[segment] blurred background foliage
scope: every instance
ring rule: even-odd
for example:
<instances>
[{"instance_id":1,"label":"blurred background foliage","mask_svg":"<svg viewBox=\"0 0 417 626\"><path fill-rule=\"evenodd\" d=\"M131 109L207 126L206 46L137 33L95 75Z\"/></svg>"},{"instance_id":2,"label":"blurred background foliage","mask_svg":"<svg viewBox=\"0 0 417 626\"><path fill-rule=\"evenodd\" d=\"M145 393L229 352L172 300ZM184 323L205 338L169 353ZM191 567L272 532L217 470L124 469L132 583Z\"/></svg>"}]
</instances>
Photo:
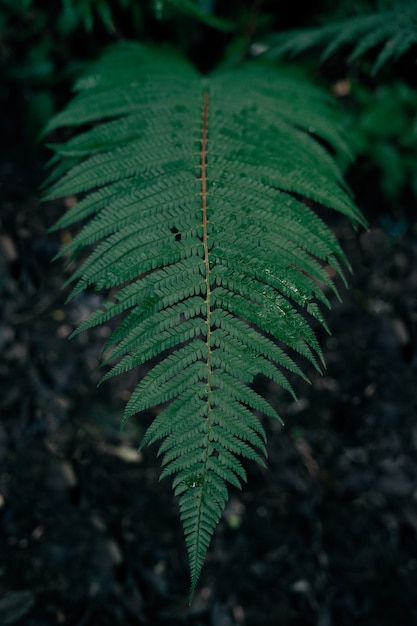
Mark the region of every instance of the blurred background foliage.
<instances>
[{"instance_id":1,"label":"blurred background foliage","mask_svg":"<svg viewBox=\"0 0 417 626\"><path fill-rule=\"evenodd\" d=\"M308 3L289 3L282 0L230 0L223 2L212 0L56 0L53 4L46 0L3 0L0 4L0 68L3 79L0 85L0 103L5 111L12 111L23 120L23 127L18 130L25 133L33 150L41 150L36 142L42 129L53 114L67 101L74 78L86 62L98 55L102 47L122 39L173 45L191 59L202 72L208 72L219 63L234 63L267 50L269 35L295 29L308 28L368 11L377 11L388 2L348 1L333 3L328 0L313 0ZM372 55L347 63L348 51L343 49L322 61L318 51L283 62L297 66L302 65L315 81L321 83L339 99L342 120L352 141L355 163L342 165L355 191L367 202L366 194L379 202L383 210L394 205L409 204L417 199L417 102L415 49L404 55L397 63L387 65L375 76L371 75Z\"/></svg>"},{"instance_id":2,"label":"blurred background foliage","mask_svg":"<svg viewBox=\"0 0 417 626\"><path fill-rule=\"evenodd\" d=\"M382 85L370 86L357 80L351 87L351 105L345 109L345 121L355 154L360 165L360 174L362 178L372 175L377 178L383 196L388 204L394 205L401 202L403 196L411 195L415 200L417 196L417 90L406 83L406 82L394 80Z\"/></svg>"}]
</instances>

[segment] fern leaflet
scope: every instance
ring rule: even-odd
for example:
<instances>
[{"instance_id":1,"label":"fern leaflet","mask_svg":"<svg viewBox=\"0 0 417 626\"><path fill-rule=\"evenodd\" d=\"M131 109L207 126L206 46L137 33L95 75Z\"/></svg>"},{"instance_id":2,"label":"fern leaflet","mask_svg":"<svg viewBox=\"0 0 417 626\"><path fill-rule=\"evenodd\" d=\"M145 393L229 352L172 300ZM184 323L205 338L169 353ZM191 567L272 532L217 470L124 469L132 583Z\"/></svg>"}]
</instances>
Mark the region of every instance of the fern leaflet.
<instances>
[{"instance_id":1,"label":"fern leaflet","mask_svg":"<svg viewBox=\"0 0 417 626\"><path fill-rule=\"evenodd\" d=\"M362 56L374 48L382 45L373 66L372 73L376 73L388 62L397 60L401 56L412 46L417 44L417 6L414 0L392 0L388 2L380 2L379 10L373 13L364 13L333 22L314 28L282 33L271 37L267 44L269 48L268 57L279 57L288 53L294 55L315 47L323 47L322 58L326 59L343 46L350 46L354 47L347 60L352 61Z\"/></svg>"}]
</instances>

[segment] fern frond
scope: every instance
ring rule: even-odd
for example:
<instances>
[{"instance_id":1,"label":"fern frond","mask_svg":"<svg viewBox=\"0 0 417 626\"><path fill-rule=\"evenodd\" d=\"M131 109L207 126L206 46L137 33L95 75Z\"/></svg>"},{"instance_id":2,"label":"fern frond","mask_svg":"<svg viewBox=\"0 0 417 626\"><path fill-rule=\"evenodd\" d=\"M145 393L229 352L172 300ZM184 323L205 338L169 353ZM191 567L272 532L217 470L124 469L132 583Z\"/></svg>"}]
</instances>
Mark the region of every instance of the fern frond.
<instances>
[{"instance_id":1,"label":"fern frond","mask_svg":"<svg viewBox=\"0 0 417 626\"><path fill-rule=\"evenodd\" d=\"M121 44L108 51L77 84L75 99L50 123L49 132L61 126L84 127L65 144L55 146L57 173L52 176L46 198L83 193L84 197L59 220L57 228L83 223L81 230L61 253L74 257L82 249L94 247L73 274L73 296L89 286L112 289L112 297L74 332L80 332L124 315L106 345L111 351L104 364L116 361L103 380L155 359L127 402L123 422L136 413L159 404L161 410L144 435L141 446L161 441L163 476L173 476L173 486L178 498L191 567L191 591L195 588L209 543L227 500L227 483L239 488L247 476L240 457L262 463L266 452L266 438L259 413L280 421L279 413L249 385L260 375L266 376L295 396L286 371L306 379L294 354L299 353L320 370L324 358L310 322L326 325L318 305L331 306L326 289L338 294L325 266L342 276L342 265L349 265L334 235L309 205L320 203L347 215L354 222L364 223L341 178L332 156L323 146L328 144L334 152L345 152L346 144L334 120L330 100L320 91L284 70L259 64L221 72L204 79L182 59L134 44Z\"/></svg>"},{"instance_id":2,"label":"fern frond","mask_svg":"<svg viewBox=\"0 0 417 626\"><path fill-rule=\"evenodd\" d=\"M267 43L269 48L267 53L269 57L276 58L287 54L296 55L312 48L324 48L321 57L325 60L343 46L349 46L353 48L348 60L352 61L364 55L379 45L380 50L374 63L372 73L377 73L382 66L391 61L395 61L413 46L417 44L417 6L414 0L393 0L389 2L380 3L379 10L373 13L356 15L336 22L332 22L319 27L288 32L272 36Z\"/></svg>"}]
</instances>

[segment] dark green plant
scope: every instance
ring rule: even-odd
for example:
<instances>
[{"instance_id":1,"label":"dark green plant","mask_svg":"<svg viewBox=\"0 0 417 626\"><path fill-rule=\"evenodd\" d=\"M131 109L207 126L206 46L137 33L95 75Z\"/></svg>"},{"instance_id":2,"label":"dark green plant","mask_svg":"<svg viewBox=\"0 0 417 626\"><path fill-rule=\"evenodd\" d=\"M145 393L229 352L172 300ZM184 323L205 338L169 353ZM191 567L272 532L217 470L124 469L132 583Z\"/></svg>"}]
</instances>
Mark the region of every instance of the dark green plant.
<instances>
[{"instance_id":1,"label":"dark green plant","mask_svg":"<svg viewBox=\"0 0 417 626\"><path fill-rule=\"evenodd\" d=\"M62 10L59 16L58 24L61 32L66 33L76 31L81 24L89 33L93 31L97 17L109 32L114 32L114 24L111 5L109 0L61 0L62 4ZM130 0L117 0L116 4L125 9L131 5Z\"/></svg>"},{"instance_id":2,"label":"dark green plant","mask_svg":"<svg viewBox=\"0 0 417 626\"><path fill-rule=\"evenodd\" d=\"M232 21L216 17L211 10L213 2L202 3L197 0L140 0L134 4L131 0L62 0L62 11L59 17L58 23L60 31L64 33L74 32L81 26L90 33L95 29L98 20L109 33L114 33L116 29L114 14L116 8L130 13L134 21L136 29L140 30L146 14L153 17L159 21L168 21L183 16L187 16L207 25L225 32L234 31L234 25Z\"/></svg>"},{"instance_id":3,"label":"dark green plant","mask_svg":"<svg viewBox=\"0 0 417 626\"><path fill-rule=\"evenodd\" d=\"M358 82L352 83L349 95L350 105L345 114L345 123L355 155L362 159L361 177L364 177L373 172L377 173L378 182L385 202L391 206L401 203L402 198L411 192L413 197L417 199L417 182L415 174L417 170L417 91L403 82L395 81L380 85L372 89Z\"/></svg>"},{"instance_id":4,"label":"dark green plant","mask_svg":"<svg viewBox=\"0 0 417 626\"><path fill-rule=\"evenodd\" d=\"M280 421L277 410L250 386L258 375L269 378L295 396L287 374L305 376L299 363L301 355L320 371L324 359L312 326L326 326L321 307L330 307L327 291L338 292L327 270L343 278L342 266L350 266L334 235L316 213L320 204L346 215L355 225L365 220L355 206L338 167L350 152L332 100L294 69L260 60L243 61L242 32L238 32L229 49L238 48L220 68L204 78L174 49L120 42L109 49L75 84L76 96L48 125L48 134L69 128L71 139L54 145L53 171L47 184L46 199L75 195L81 198L56 224L57 229L83 223L80 231L60 254L73 259L83 251L90 254L72 274L73 296L90 287L110 293L107 302L79 327L77 333L113 319L117 326L104 349L111 351L103 365L114 364L103 380L141 365L148 369L129 399L123 420L157 405L161 408L143 437L141 447L161 440L162 477L172 476L185 534L191 573L191 596L194 591L212 535L228 498L228 485L240 487L246 476L242 458L264 463L267 437L259 417L264 414ZM227 32L239 21L216 15L213 3L169 0L151 3L157 20L168 19L171 11L180 11ZM349 26L347 36L335 38L334 45L355 40L367 30ZM255 29L253 11L246 32L246 48ZM355 51L361 54L371 46L366 35ZM393 55L379 56L378 67ZM398 55L405 50L404 41L395 48ZM379 33L372 45L382 42Z\"/></svg>"},{"instance_id":5,"label":"dark green plant","mask_svg":"<svg viewBox=\"0 0 417 626\"><path fill-rule=\"evenodd\" d=\"M61 254L74 256L93 243L96 247L72 276L73 296L89 286L112 290L112 299L80 326L78 333L124 313L124 318L106 344L114 348L104 364L119 359L104 379L151 361L149 372L132 393L123 419L159 404L163 408L144 436L141 446L163 439L158 453L163 455L161 478L172 475L174 492L178 497L190 560L192 592L196 585L209 542L227 500L227 483L239 487L246 477L240 456L263 463L266 439L258 414L280 419L274 408L248 385L261 373L294 394L282 368L305 377L290 352L299 353L320 369L324 359L308 317L325 324L319 305L330 306L323 287L337 291L324 265L342 275L340 262L349 265L335 237L310 207L318 202L345 214L354 222L364 223L345 186L333 158L321 141L337 153L347 151L327 96L293 73L257 62L203 77L176 54L125 43L112 48L77 82L75 99L49 125L48 132L64 127L82 127L68 142L54 146L56 167L49 184L48 199L75 194L85 195L55 226L59 229L87 219L87 223Z\"/></svg>"},{"instance_id":6,"label":"dark green plant","mask_svg":"<svg viewBox=\"0 0 417 626\"><path fill-rule=\"evenodd\" d=\"M195 19L209 26L224 32L230 32L235 29L233 21L217 17L213 12L214 4L213 0L207 0L202 2L197 0L153 0L153 9L158 20L168 19L175 16L176 14L185 15Z\"/></svg>"},{"instance_id":7,"label":"dark green plant","mask_svg":"<svg viewBox=\"0 0 417 626\"><path fill-rule=\"evenodd\" d=\"M314 48L324 48L321 56L323 60L328 58L338 50L345 48L353 49L347 57L348 62L358 59L378 47L378 54L371 73L375 74L382 66L391 61L395 61L417 43L417 3L413 0L383 0L378 3L377 11L369 9L360 11L357 15L330 21L318 27L285 32L270 36L267 41L268 45L268 55L277 58L286 54L295 55Z\"/></svg>"},{"instance_id":8,"label":"dark green plant","mask_svg":"<svg viewBox=\"0 0 417 626\"><path fill-rule=\"evenodd\" d=\"M3 4L0 3L0 71L2 78L0 93L0 106L3 106L3 98L7 101L7 96L17 84L23 93L26 101L26 114L25 125L28 135L35 139L55 111L53 100L50 89L51 79L54 73L54 66L51 58L52 40L41 36L46 24L46 16L36 12L33 6L33 0L4 0Z\"/></svg>"}]
</instances>

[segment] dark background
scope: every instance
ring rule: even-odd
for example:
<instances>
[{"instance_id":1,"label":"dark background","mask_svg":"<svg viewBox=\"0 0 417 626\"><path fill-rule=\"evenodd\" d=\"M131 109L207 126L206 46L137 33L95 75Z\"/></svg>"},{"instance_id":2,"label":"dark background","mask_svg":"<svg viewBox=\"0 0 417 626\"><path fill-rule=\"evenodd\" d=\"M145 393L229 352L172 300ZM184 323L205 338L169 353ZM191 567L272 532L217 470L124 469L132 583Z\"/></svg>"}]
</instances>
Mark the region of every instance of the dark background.
<instances>
[{"instance_id":1,"label":"dark background","mask_svg":"<svg viewBox=\"0 0 417 626\"><path fill-rule=\"evenodd\" d=\"M355 232L346 220L333 215L328 219L354 268L348 291L340 285L343 302L335 300L326 317L332 336L319 332L328 367L323 377L308 369L311 385L293 380L300 399L296 404L277 387L260 380L256 383L285 419L286 427L265 421L269 439L267 469L248 465L248 483L243 492L231 490L229 504L214 535L193 605L188 607L188 563L177 506L168 480L158 483L159 465L155 448L136 454L140 437L152 414L132 419L123 433L118 432L122 409L138 373L111 380L98 388L100 351L111 329L104 327L67 341L70 332L101 302L98 294L86 293L65 305L67 270L62 261L50 262L70 233L48 234L47 230L75 199L41 205L39 190L50 153L33 140L50 114L67 102L72 75L105 43L132 33L131 15L116 2L117 32L110 32L99 20L91 33L80 20L64 32L58 28L59 12L51 13L43 2L27 2L20 13L4 6L0 11L3 27L0 50L4 80L1 85L0 154L0 624L95 626L162 625L263 626L391 626L417 624L417 227L412 179L416 170L398 130L394 138L385 136L383 127L368 143L394 146L403 176L387 198L387 177L367 146L347 175L371 228ZM137 30L156 40L173 40L200 65L210 66L225 50L231 37L180 16L161 22L154 19L150 6L144 5ZM368 113L377 87L359 67L347 67L341 55L315 72L329 90L358 83L370 90ZM277 3L265 3L262 9L248 2L239 14L233 2L229 13L242 22L241 31L254 38L253 10L264 31L278 27ZM407 57L379 80L415 88L413 62ZM340 101L349 124L355 114L357 128L363 112L350 93ZM404 137L409 139L417 117L398 100L398 117L405 117ZM312 21L316 5L301 19L287 13L280 27L300 26Z\"/></svg>"}]
</instances>

